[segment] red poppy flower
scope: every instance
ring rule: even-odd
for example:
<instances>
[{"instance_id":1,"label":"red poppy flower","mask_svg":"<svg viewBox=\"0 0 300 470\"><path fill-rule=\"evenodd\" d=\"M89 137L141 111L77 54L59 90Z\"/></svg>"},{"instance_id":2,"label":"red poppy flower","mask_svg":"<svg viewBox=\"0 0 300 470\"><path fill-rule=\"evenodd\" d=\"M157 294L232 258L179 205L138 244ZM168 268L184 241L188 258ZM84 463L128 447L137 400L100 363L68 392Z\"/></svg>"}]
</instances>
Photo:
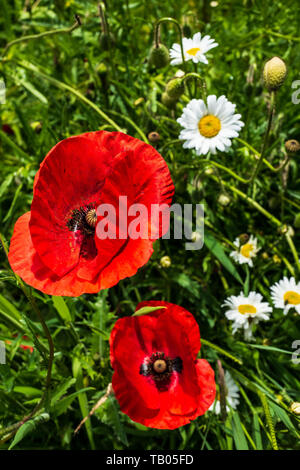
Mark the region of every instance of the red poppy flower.
<instances>
[{"instance_id":1,"label":"red poppy flower","mask_svg":"<svg viewBox=\"0 0 300 470\"><path fill-rule=\"evenodd\" d=\"M15 226L9 253L9 261L13 270L27 283L47 294L70 296L77 296L83 293L94 293L114 285L121 279L134 275L149 259L153 251L153 239L146 237L134 239L124 232L123 237L99 239L95 232L95 226L104 218L96 212L99 205L108 204L113 205L118 213L119 196L126 196L128 208L133 204L143 204L149 211L152 204L163 204L169 207L174 193L174 187L167 165L159 153L151 146L123 133L99 131L68 138L60 142L47 154L35 178L31 210L19 218ZM157 228L157 237L162 236L162 226ZM151 232L151 219L147 220L147 230ZM119 227L120 214L115 221ZM122 230L117 230L118 236Z\"/></svg>"},{"instance_id":2,"label":"red poppy flower","mask_svg":"<svg viewBox=\"0 0 300 470\"><path fill-rule=\"evenodd\" d=\"M112 381L113 390L123 412L133 420L149 427L161 429L173 429L185 425L198 416L204 414L214 401L216 390L214 376L214 372L206 360L202 359L197 360L197 355L200 349L200 335L198 325L191 313L176 305L161 301L149 301L138 304L137 309L147 306L158 306L167 307L145 315L139 316L126 317L118 320L113 328L110 339L110 347L111 363L114 370Z\"/></svg>"}]
</instances>

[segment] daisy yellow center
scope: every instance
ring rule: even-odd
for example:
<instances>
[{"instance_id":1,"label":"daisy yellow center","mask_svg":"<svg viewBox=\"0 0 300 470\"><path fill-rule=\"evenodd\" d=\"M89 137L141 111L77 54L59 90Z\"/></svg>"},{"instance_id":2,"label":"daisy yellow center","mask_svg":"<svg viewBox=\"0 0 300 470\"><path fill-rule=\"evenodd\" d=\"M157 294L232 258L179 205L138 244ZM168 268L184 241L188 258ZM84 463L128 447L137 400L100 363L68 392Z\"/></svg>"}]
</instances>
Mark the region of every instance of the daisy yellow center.
<instances>
[{"instance_id":1,"label":"daisy yellow center","mask_svg":"<svg viewBox=\"0 0 300 470\"><path fill-rule=\"evenodd\" d=\"M254 305L247 304L243 304L238 306L239 313L244 314L255 314L257 311L256 307L252 306Z\"/></svg>"},{"instance_id":2,"label":"daisy yellow center","mask_svg":"<svg viewBox=\"0 0 300 470\"><path fill-rule=\"evenodd\" d=\"M188 54L194 56L200 51L200 48L196 47L195 47L193 48L192 48L186 51L187 53Z\"/></svg>"},{"instance_id":3,"label":"daisy yellow center","mask_svg":"<svg viewBox=\"0 0 300 470\"><path fill-rule=\"evenodd\" d=\"M221 128L221 123L220 119L215 116L211 115L206 115L199 120L198 125L199 131L201 135L207 138L211 138L216 136L219 132Z\"/></svg>"},{"instance_id":4,"label":"daisy yellow center","mask_svg":"<svg viewBox=\"0 0 300 470\"><path fill-rule=\"evenodd\" d=\"M247 243L243 245L242 246L240 249L240 253L245 257L249 258L253 249L253 244L251 243Z\"/></svg>"},{"instance_id":5,"label":"daisy yellow center","mask_svg":"<svg viewBox=\"0 0 300 470\"><path fill-rule=\"evenodd\" d=\"M293 291L287 291L284 295L284 301L289 304L296 305L300 304L300 295L297 293Z\"/></svg>"}]
</instances>

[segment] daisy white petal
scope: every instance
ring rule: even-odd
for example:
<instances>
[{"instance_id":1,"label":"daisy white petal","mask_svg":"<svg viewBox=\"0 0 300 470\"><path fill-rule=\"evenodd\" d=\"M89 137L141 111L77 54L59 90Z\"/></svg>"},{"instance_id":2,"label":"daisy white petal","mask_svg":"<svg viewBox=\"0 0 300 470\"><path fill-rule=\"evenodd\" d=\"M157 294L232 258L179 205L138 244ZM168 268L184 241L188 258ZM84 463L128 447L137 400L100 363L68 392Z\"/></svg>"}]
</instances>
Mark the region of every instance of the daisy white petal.
<instances>
[{"instance_id":1,"label":"daisy white petal","mask_svg":"<svg viewBox=\"0 0 300 470\"><path fill-rule=\"evenodd\" d=\"M211 49L218 46L218 45L213 39L206 35L201 40L201 33L199 32L194 34L193 38L183 38L182 44L183 48L184 56L185 61L191 60L195 63L201 62L207 64L208 62L205 54ZM180 44L174 43L170 49L171 65L177 65L182 63L182 56Z\"/></svg>"},{"instance_id":2,"label":"daisy white petal","mask_svg":"<svg viewBox=\"0 0 300 470\"><path fill-rule=\"evenodd\" d=\"M239 238L235 239L234 244L237 248L237 250L231 251L230 255L236 262L240 264L244 264L246 263L251 267L253 267L253 263L252 258L255 258L257 254L260 249L257 245L257 238L256 238L251 235L249 239L246 243L241 243Z\"/></svg>"},{"instance_id":3,"label":"daisy white petal","mask_svg":"<svg viewBox=\"0 0 300 470\"><path fill-rule=\"evenodd\" d=\"M296 283L294 277L289 278L285 277L283 279L276 283L271 287L271 296L274 304L276 308L283 309L283 313L287 314L290 309L294 308L299 315L300 313L300 282Z\"/></svg>"}]
</instances>

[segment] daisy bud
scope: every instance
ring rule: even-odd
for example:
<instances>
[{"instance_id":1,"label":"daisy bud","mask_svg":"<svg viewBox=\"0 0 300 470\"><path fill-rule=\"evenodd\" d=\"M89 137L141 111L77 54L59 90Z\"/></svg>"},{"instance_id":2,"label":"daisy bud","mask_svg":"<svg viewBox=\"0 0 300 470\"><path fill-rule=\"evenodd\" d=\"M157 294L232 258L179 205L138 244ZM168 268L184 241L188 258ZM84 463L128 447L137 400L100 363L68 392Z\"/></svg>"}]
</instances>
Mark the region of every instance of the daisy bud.
<instances>
[{"instance_id":1,"label":"daisy bud","mask_svg":"<svg viewBox=\"0 0 300 470\"><path fill-rule=\"evenodd\" d=\"M298 402L293 402L290 407L290 410L297 415L300 415L300 403Z\"/></svg>"},{"instance_id":2,"label":"daisy bud","mask_svg":"<svg viewBox=\"0 0 300 470\"><path fill-rule=\"evenodd\" d=\"M276 253L273 257L273 262L276 264L281 264L281 259Z\"/></svg>"},{"instance_id":3,"label":"daisy bud","mask_svg":"<svg viewBox=\"0 0 300 470\"><path fill-rule=\"evenodd\" d=\"M218 202L220 205L225 207L228 206L231 201L230 197L225 193L221 193L218 198Z\"/></svg>"},{"instance_id":4,"label":"daisy bud","mask_svg":"<svg viewBox=\"0 0 300 470\"><path fill-rule=\"evenodd\" d=\"M102 32L100 36L100 45L101 49L107 51L114 47L115 45L115 38L113 34L112 33Z\"/></svg>"},{"instance_id":5,"label":"daisy bud","mask_svg":"<svg viewBox=\"0 0 300 470\"><path fill-rule=\"evenodd\" d=\"M164 268L169 268L171 265L171 258L168 256L163 256L160 260L160 265Z\"/></svg>"},{"instance_id":6,"label":"daisy bud","mask_svg":"<svg viewBox=\"0 0 300 470\"><path fill-rule=\"evenodd\" d=\"M161 100L164 105L169 108L174 108L176 104L177 100L169 96L168 93L164 92L162 95L162 96Z\"/></svg>"},{"instance_id":7,"label":"daisy bud","mask_svg":"<svg viewBox=\"0 0 300 470\"><path fill-rule=\"evenodd\" d=\"M191 237L191 241L195 243L200 241L201 239L201 235L200 233L195 231L196 232L192 232Z\"/></svg>"},{"instance_id":8,"label":"daisy bud","mask_svg":"<svg viewBox=\"0 0 300 470\"><path fill-rule=\"evenodd\" d=\"M179 99L182 94L183 94L185 89L184 87L184 83L183 79L179 78L173 78L167 83L165 91L172 99Z\"/></svg>"},{"instance_id":9,"label":"daisy bud","mask_svg":"<svg viewBox=\"0 0 300 470\"><path fill-rule=\"evenodd\" d=\"M206 169L205 168L204 174L208 176L213 175L214 173L213 167L212 169L211 167Z\"/></svg>"},{"instance_id":10,"label":"daisy bud","mask_svg":"<svg viewBox=\"0 0 300 470\"><path fill-rule=\"evenodd\" d=\"M33 130L38 134L41 132L42 128L42 123L39 121L35 121L37 122L31 122L30 125Z\"/></svg>"},{"instance_id":11,"label":"daisy bud","mask_svg":"<svg viewBox=\"0 0 300 470\"><path fill-rule=\"evenodd\" d=\"M268 260L269 256L267 252L263 252L261 256L262 256L262 258L266 260L267 258Z\"/></svg>"},{"instance_id":12,"label":"daisy bud","mask_svg":"<svg viewBox=\"0 0 300 470\"><path fill-rule=\"evenodd\" d=\"M263 74L264 81L267 88L271 91L275 91L280 88L284 81L287 73L287 69L285 64L283 60L278 57L274 57L267 62L264 67Z\"/></svg>"},{"instance_id":13,"label":"daisy bud","mask_svg":"<svg viewBox=\"0 0 300 470\"><path fill-rule=\"evenodd\" d=\"M161 138L159 133L154 131L148 134L148 138L151 143L155 143L159 142L160 138Z\"/></svg>"},{"instance_id":14,"label":"daisy bud","mask_svg":"<svg viewBox=\"0 0 300 470\"><path fill-rule=\"evenodd\" d=\"M278 229L279 233L283 235L290 235L288 236L292 237L296 234L295 233L292 227L286 224L283 225L283 226Z\"/></svg>"},{"instance_id":15,"label":"daisy bud","mask_svg":"<svg viewBox=\"0 0 300 470\"><path fill-rule=\"evenodd\" d=\"M285 148L288 153L295 153L299 152L300 148L300 144L297 140L293 139L285 142Z\"/></svg>"},{"instance_id":16,"label":"daisy bud","mask_svg":"<svg viewBox=\"0 0 300 470\"><path fill-rule=\"evenodd\" d=\"M295 216L294 221L294 227L298 229L300 228L300 213L299 213Z\"/></svg>"},{"instance_id":17,"label":"daisy bud","mask_svg":"<svg viewBox=\"0 0 300 470\"><path fill-rule=\"evenodd\" d=\"M183 78L185 76L185 72L184 71L179 69L175 74L175 77L178 78Z\"/></svg>"},{"instance_id":18,"label":"daisy bud","mask_svg":"<svg viewBox=\"0 0 300 470\"><path fill-rule=\"evenodd\" d=\"M158 46L154 45L151 49L148 62L150 66L153 66L157 68L161 68L164 67L169 64L169 59L170 61L169 55L169 51L168 49L165 45L161 44L156 45Z\"/></svg>"}]
</instances>

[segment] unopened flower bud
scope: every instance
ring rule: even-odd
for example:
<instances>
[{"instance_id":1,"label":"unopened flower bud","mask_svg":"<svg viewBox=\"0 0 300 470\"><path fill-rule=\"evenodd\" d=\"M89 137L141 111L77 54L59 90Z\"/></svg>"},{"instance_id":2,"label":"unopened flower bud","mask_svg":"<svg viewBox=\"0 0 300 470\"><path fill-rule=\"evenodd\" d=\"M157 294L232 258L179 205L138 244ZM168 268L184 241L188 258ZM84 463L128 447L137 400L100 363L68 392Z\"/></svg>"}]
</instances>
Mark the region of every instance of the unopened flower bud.
<instances>
[{"instance_id":1,"label":"unopened flower bud","mask_svg":"<svg viewBox=\"0 0 300 470\"><path fill-rule=\"evenodd\" d=\"M287 69L285 64L283 60L278 57L274 57L267 62L264 67L263 74L264 81L267 88L271 91L275 91L280 88L284 81L287 74Z\"/></svg>"},{"instance_id":2,"label":"unopened flower bud","mask_svg":"<svg viewBox=\"0 0 300 470\"><path fill-rule=\"evenodd\" d=\"M34 121L36 122L31 122L30 125L33 130L38 134L41 132L42 128L42 123L39 121Z\"/></svg>"},{"instance_id":3,"label":"unopened flower bud","mask_svg":"<svg viewBox=\"0 0 300 470\"><path fill-rule=\"evenodd\" d=\"M154 131L148 134L148 138L151 143L155 143L159 142L160 138L161 138L159 133Z\"/></svg>"},{"instance_id":4,"label":"unopened flower bud","mask_svg":"<svg viewBox=\"0 0 300 470\"><path fill-rule=\"evenodd\" d=\"M184 83L183 79L179 78L173 78L167 83L165 91L172 99L179 99L180 97L184 92Z\"/></svg>"},{"instance_id":5,"label":"unopened flower bud","mask_svg":"<svg viewBox=\"0 0 300 470\"><path fill-rule=\"evenodd\" d=\"M176 71L175 76L177 78L183 78L185 76L185 72L182 70L180 69Z\"/></svg>"},{"instance_id":6,"label":"unopened flower bud","mask_svg":"<svg viewBox=\"0 0 300 470\"><path fill-rule=\"evenodd\" d=\"M163 256L160 260L160 265L164 268L169 268L171 265L171 258L168 256Z\"/></svg>"},{"instance_id":7,"label":"unopened flower bud","mask_svg":"<svg viewBox=\"0 0 300 470\"><path fill-rule=\"evenodd\" d=\"M198 232L194 231L193 233L192 231L191 237L191 241L195 243L200 241L201 239L201 234Z\"/></svg>"},{"instance_id":8,"label":"unopened flower bud","mask_svg":"<svg viewBox=\"0 0 300 470\"><path fill-rule=\"evenodd\" d=\"M295 153L299 152L300 148L300 144L297 140L293 139L285 142L285 148L288 153Z\"/></svg>"},{"instance_id":9,"label":"unopened flower bud","mask_svg":"<svg viewBox=\"0 0 300 470\"><path fill-rule=\"evenodd\" d=\"M101 49L105 51L109 51L110 49L114 48L115 44L115 39L114 35L110 32L109 33L105 32L102 32L100 36L100 45Z\"/></svg>"},{"instance_id":10,"label":"unopened flower bud","mask_svg":"<svg viewBox=\"0 0 300 470\"><path fill-rule=\"evenodd\" d=\"M225 193L221 193L218 198L218 203L223 206L225 207L228 206L231 201L230 197Z\"/></svg>"},{"instance_id":11,"label":"unopened flower bud","mask_svg":"<svg viewBox=\"0 0 300 470\"><path fill-rule=\"evenodd\" d=\"M239 238L241 244L245 244L249 239L249 235L246 233L242 233L244 234L240 234L238 238Z\"/></svg>"},{"instance_id":12,"label":"unopened flower bud","mask_svg":"<svg viewBox=\"0 0 300 470\"><path fill-rule=\"evenodd\" d=\"M300 213L296 214L296 215L294 219L294 227L298 229L300 228Z\"/></svg>"},{"instance_id":13,"label":"unopened flower bud","mask_svg":"<svg viewBox=\"0 0 300 470\"><path fill-rule=\"evenodd\" d=\"M161 68L164 67L169 64L170 57L169 56L169 52L168 48L164 45L160 43L161 44L155 45L153 46L150 52L149 59L149 65L157 68Z\"/></svg>"},{"instance_id":14,"label":"unopened flower bud","mask_svg":"<svg viewBox=\"0 0 300 470\"><path fill-rule=\"evenodd\" d=\"M161 100L164 105L169 108L174 108L176 104L177 100L169 96L168 93L164 92L162 95L162 96Z\"/></svg>"},{"instance_id":15,"label":"unopened flower bud","mask_svg":"<svg viewBox=\"0 0 300 470\"><path fill-rule=\"evenodd\" d=\"M284 235L288 235L288 236L292 237L296 234L295 233L292 227L286 224L285 224L278 229L278 230L280 234Z\"/></svg>"},{"instance_id":16,"label":"unopened flower bud","mask_svg":"<svg viewBox=\"0 0 300 470\"><path fill-rule=\"evenodd\" d=\"M214 169L210 167L208 168L206 168L204 172L205 175L209 176L214 174Z\"/></svg>"},{"instance_id":17,"label":"unopened flower bud","mask_svg":"<svg viewBox=\"0 0 300 470\"><path fill-rule=\"evenodd\" d=\"M290 407L291 411L297 415L300 415L300 403L298 402L293 402Z\"/></svg>"},{"instance_id":18,"label":"unopened flower bud","mask_svg":"<svg viewBox=\"0 0 300 470\"><path fill-rule=\"evenodd\" d=\"M273 261L274 263L279 265L280 263L281 265L281 259L276 253L273 257Z\"/></svg>"}]
</instances>

